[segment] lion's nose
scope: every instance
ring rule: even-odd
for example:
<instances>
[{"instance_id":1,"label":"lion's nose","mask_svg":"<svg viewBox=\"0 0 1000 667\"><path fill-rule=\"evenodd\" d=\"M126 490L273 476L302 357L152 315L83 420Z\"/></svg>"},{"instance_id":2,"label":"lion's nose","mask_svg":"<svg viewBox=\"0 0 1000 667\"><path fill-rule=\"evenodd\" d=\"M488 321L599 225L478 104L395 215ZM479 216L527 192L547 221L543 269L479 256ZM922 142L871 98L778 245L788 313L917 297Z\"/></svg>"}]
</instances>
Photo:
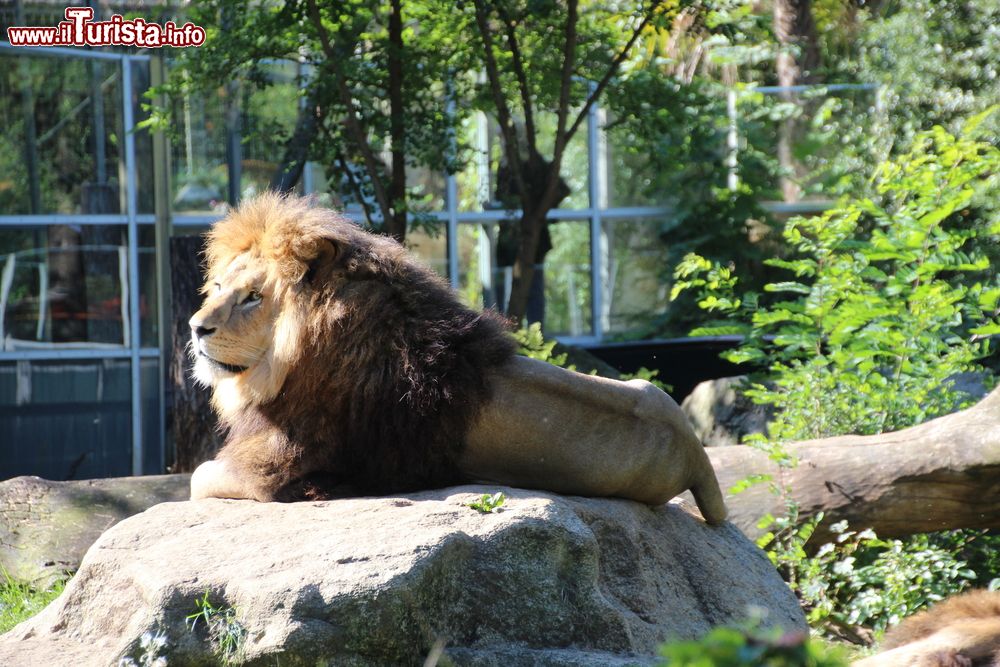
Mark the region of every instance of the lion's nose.
<instances>
[{"instance_id":1,"label":"lion's nose","mask_svg":"<svg viewBox=\"0 0 1000 667\"><path fill-rule=\"evenodd\" d=\"M195 338L203 338L210 335L216 331L216 327L206 327L196 322L190 322L191 329Z\"/></svg>"}]
</instances>

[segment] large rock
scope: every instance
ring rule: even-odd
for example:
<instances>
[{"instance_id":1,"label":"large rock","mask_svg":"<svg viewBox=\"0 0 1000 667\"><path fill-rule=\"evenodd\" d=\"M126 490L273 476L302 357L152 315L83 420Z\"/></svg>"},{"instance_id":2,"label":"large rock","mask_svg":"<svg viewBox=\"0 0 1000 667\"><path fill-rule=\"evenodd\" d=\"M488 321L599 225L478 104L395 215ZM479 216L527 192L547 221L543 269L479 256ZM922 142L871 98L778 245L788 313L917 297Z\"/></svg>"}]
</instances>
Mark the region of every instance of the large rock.
<instances>
[{"instance_id":1,"label":"large rock","mask_svg":"<svg viewBox=\"0 0 1000 667\"><path fill-rule=\"evenodd\" d=\"M739 390L746 379L745 375L704 381L698 384L681 404L681 408L688 417L695 432L706 446L726 446L740 444L746 435L766 432L767 422L774 416L766 406L756 405Z\"/></svg>"},{"instance_id":2,"label":"large rock","mask_svg":"<svg viewBox=\"0 0 1000 667\"><path fill-rule=\"evenodd\" d=\"M654 509L628 501L569 497L507 488L508 501L499 513L481 514L463 505L494 488L467 486L395 497L346 499L312 503L278 504L216 500L162 504L116 525L99 538L61 597L43 612L0 638L0 665L110 665L126 654L135 656L143 632L165 632L169 664L196 665L213 663L212 649L202 627L193 632L185 621L205 592L218 608L234 607L246 633L241 656L253 665L418 665L439 639L447 643L440 665L630 665L651 663L657 645L669 638L693 638L715 626L742 620L751 606L766 609L772 622L790 629L806 629L798 603L762 553L733 526L709 527L679 502Z\"/></svg>"},{"instance_id":3,"label":"large rock","mask_svg":"<svg viewBox=\"0 0 1000 667\"><path fill-rule=\"evenodd\" d=\"M189 496L190 475L159 475L153 476L58 482L31 476L18 477L0 482L0 567L15 580L42 583L62 577L64 572L77 570L83 556L100 534L123 519L141 512L158 503L183 500Z\"/></svg>"}]
</instances>

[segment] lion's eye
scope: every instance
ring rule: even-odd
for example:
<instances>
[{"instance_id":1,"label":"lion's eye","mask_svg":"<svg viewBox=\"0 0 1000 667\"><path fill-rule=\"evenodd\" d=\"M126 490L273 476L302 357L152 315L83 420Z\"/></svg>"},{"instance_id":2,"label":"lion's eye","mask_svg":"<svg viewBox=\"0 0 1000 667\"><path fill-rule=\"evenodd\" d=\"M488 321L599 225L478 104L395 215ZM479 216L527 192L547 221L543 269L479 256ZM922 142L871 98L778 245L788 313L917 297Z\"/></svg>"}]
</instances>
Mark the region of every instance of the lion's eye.
<instances>
[{"instance_id":1,"label":"lion's eye","mask_svg":"<svg viewBox=\"0 0 1000 667\"><path fill-rule=\"evenodd\" d=\"M215 284L214 282L214 291L217 293L221 291L222 287L220 283L216 282Z\"/></svg>"},{"instance_id":2,"label":"lion's eye","mask_svg":"<svg viewBox=\"0 0 1000 667\"><path fill-rule=\"evenodd\" d=\"M259 291L255 290L251 290L247 295L242 301L241 304L246 305L252 305L261 301L262 299L262 295Z\"/></svg>"}]
</instances>

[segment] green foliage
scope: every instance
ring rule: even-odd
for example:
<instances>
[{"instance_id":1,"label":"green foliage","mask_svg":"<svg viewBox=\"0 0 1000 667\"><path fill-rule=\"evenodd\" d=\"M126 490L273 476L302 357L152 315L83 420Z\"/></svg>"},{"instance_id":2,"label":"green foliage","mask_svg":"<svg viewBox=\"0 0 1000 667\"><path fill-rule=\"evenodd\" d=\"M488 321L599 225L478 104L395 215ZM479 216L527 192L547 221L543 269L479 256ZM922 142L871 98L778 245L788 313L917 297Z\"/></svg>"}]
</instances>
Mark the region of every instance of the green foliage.
<instances>
[{"instance_id":1,"label":"green foliage","mask_svg":"<svg viewBox=\"0 0 1000 667\"><path fill-rule=\"evenodd\" d=\"M65 580L60 579L46 586L38 586L28 583L15 580L4 569L0 567L0 634L6 632L21 622L35 615L61 594L65 586Z\"/></svg>"},{"instance_id":2,"label":"green foliage","mask_svg":"<svg viewBox=\"0 0 1000 667\"><path fill-rule=\"evenodd\" d=\"M886 129L890 139L906 151L917 132L941 125L956 133L965 120L1000 102L1000 79L997 75L996 54L1000 48L1000 36L994 27L1000 23L1000 4L993 2L969 2L961 0L911 0L904 3L888 3L882 16L867 17L855 45L841 62L857 79L884 85L883 104L892 110ZM989 119L990 132L995 136L1000 129L1000 116Z\"/></svg>"},{"instance_id":3,"label":"green foliage","mask_svg":"<svg viewBox=\"0 0 1000 667\"><path fill-rule=\"evenodd\" d=\"M809 624L833 636L853 635L855 640L868 641L872 638L863 628L879 633L928 604L941 600L968 587L977 575L956 555L958 550L942 536L917 535L905 541L880 539L870 530L858 532L848 530L846 520L829 526L835 541L823 545L810 557L805 548L822 516L821 514L800 525L794 508L790 515L771 520L772 529L757 541L798 595L806 610Z\"/></svg>"},{"instance_id":4,"label":"green foliage","mask_svg":"<svg viewBox=\"0 0 1000 667\"><path fill-rule=\"evenodd\" d=\"M797 256L767 262L791 274L788 280L766 284L764 291L785 298L762 308L759 294L747 293L736 297L735 278L728 268L691 256L678 266L676 290L697 289L701 307L730 317L692 332L695 336L727 330L746 334L745 344L727 355L731 361L767 364L769 384L757 382L747 392L755 401L777 407L778 417L770 426L770 437L777 441L899 429L963 407L968 399L952 387L955 374L982 368L979 362L989 352L987 337L1000 331L1000 279L976 244L995 243L1000 230L1000 219L973 226L964 225L963 216L977 198L996 197L1000 150L972 137L979 119L974 119L963 136L955 138L939 127L918 136L911 152L878 168L873 179L876 196L847 201L818 217L792 219L783 234Z\"/></svg>"},{"instance_id":5,"label":"green foliage","mask_svg":"<svg viewBox=\"0 0 1000 667\"><path fill-rule=\"evenodd\" d=\"M781 470L797 465L781 443L793 440L900 429L965 406L970 399L952 387L955 375L967 371L987 372L980 362L989 351L988 337L998 332L1000 281L981 248L1000 234L1000 220L966 218L978 201L996 197L1000 151L975 137L985 117L972 118L958 139L939 127L916 135L911 151L877 168L871 184L873 195L845 201L821 216L791 219L783 234L794 255L768 261L788 274L788 280L766 284L764 291L783 299L763 306L760 293L740 293L733 270L691 254L677 267L675 291L690 290L698 294L700 307L724 318L691 333L741 333L746 341L727 358L764 367L746 393L755 401L773 406L777 417L769 425L769 436L752 438L748 444L763 449L779 468L777 476L756 476L737 485L736 492L756 483L768 483L773 492L785 499L786 514L763 517L761 545L801 600L814 627L861 642L927 604L975 584L984 586L997 571L996 537L968 531L884 541L869 531L855 533L842 523L832 527L836 540L812 553L811 541L821 516L803 522L782 481Z\"/></svg>"},{"instance_id":6,"label":"green foliage","mask_svg":"<svg viewBox=\"0 0 1000 667\"><path fill-rule=\"evenodd\" d=\"M554 352L558 342L554 339L546 339L542 332L540 323L532 323L527 327L516 331L512 334L518 345L518 354L573 371L577 370L576 365L568 363L568 352ZM671 387L657 378L660 370L641 367L633 373L618 375L617 379L624 381L635 379L641 379L649 382L664 391L670 391ZM593 370L589 375L597 375L597 371Z\"/></svg>"},{"instance_id":7,"label":"green foliage","mask_svg":"<svg viewBox=\"0 0 1000 667\"><path fill-rule=\"evenodd\" d=\"M546 340L542 332L540 323L531 323L528 327L519 329L512 334L518 345L518 354L534 359L552 364L559 367L575 370L575 366L567 364L567 354L553 352L558 342L554 339Z\"/></svg>"},{"instance_id":8,"label":"green foliage","mask_svg":"<svg viewBox=\"0 0 1000 667\"><path fill-rule=\"evenodd\" d=\"M672 386L658 379L659 369L649 369L645 367L640 367L633 373L624 373L620 375L618 379L625 381L636 379L644 380L649 382L663 391L668 393L672 390Z\"/></svg>"},{"instance_id":9,"label":"green foliage","mask_svg":"<svg viewBox=\"0 0 1000 667\"><path fill-rule=\"evenodd\" d=\"M238 610L234 607L217 605L210 599L210 592L206 590L201 598L194 600L198 610L186 617L192 632L196 631L200 621L205 626L214 648L215 654L224 665L236 664L241 658L247 636L247 630L238 619Z\"/></svg>"},{"instance_id":10,"label":"green foliage","mask_svg":"<svg viewBox=\"0 0 1000 667\"><path fill-rule=\"evenodd\" d=\"M464 505L484 514L498 512L506 501L506 495L502 492L497 492L491 495L489 494L483 494L480 498Z\"/></svg>"},{"instance_id":11,"label":"green foliage","mask_svg":"<svg viewBox=\"0 0 1000 667\"><path fill-rule=\"evenodd\" d=\"M665 660L658 664L666 667L846 667L847 660L842 651L810 638L805 634L784 634L780 628L766 628L759 619L753 619L739 627L717 627L699 640L672 642L661 647L660 654Z\"/></svg>"}]
</instances>

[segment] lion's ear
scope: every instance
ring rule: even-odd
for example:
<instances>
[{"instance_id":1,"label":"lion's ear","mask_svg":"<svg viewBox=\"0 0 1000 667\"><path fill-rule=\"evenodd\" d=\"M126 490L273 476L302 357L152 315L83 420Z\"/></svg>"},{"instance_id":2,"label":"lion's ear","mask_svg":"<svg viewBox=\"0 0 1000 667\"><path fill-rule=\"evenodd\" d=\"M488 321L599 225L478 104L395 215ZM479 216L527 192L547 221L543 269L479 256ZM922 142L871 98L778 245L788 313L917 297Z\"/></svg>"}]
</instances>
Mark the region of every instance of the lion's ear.
<instances>
[{"instance_id":1,"label":"lion's ear","mask_svg":"<svg viewBox=\"0 0 1000 667\"><path fill-rule=\"evenodd\" d=\"M327 238L321 238L316 241L316 253L314 257L307 262L307 268L303 278L303 282L309 284L315 284L322 283L329 271L333 266L340 253L340 248L338 244L332 240Z\"/></svg>"}]
</instances>

